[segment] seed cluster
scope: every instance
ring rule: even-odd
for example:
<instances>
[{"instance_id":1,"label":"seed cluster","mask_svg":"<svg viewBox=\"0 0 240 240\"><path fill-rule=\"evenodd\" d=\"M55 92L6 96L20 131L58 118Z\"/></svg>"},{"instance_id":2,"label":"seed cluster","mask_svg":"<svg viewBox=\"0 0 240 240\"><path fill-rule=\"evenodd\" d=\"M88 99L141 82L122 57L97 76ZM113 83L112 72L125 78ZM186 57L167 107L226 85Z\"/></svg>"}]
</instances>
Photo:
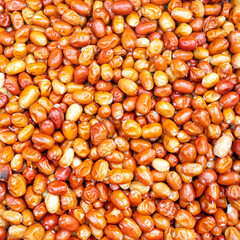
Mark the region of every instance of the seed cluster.
<instances>
[{"instance_id":1,"label":"seed cluster","mask_svg":"<svg viewBox=\"0 0 240 240\"><path fill-rule=\"evenodd\" d=\"M240 78L240 0L94 0L0 0L0 240L151 240L240 240Z\"/></svg>"}]
</instances>

